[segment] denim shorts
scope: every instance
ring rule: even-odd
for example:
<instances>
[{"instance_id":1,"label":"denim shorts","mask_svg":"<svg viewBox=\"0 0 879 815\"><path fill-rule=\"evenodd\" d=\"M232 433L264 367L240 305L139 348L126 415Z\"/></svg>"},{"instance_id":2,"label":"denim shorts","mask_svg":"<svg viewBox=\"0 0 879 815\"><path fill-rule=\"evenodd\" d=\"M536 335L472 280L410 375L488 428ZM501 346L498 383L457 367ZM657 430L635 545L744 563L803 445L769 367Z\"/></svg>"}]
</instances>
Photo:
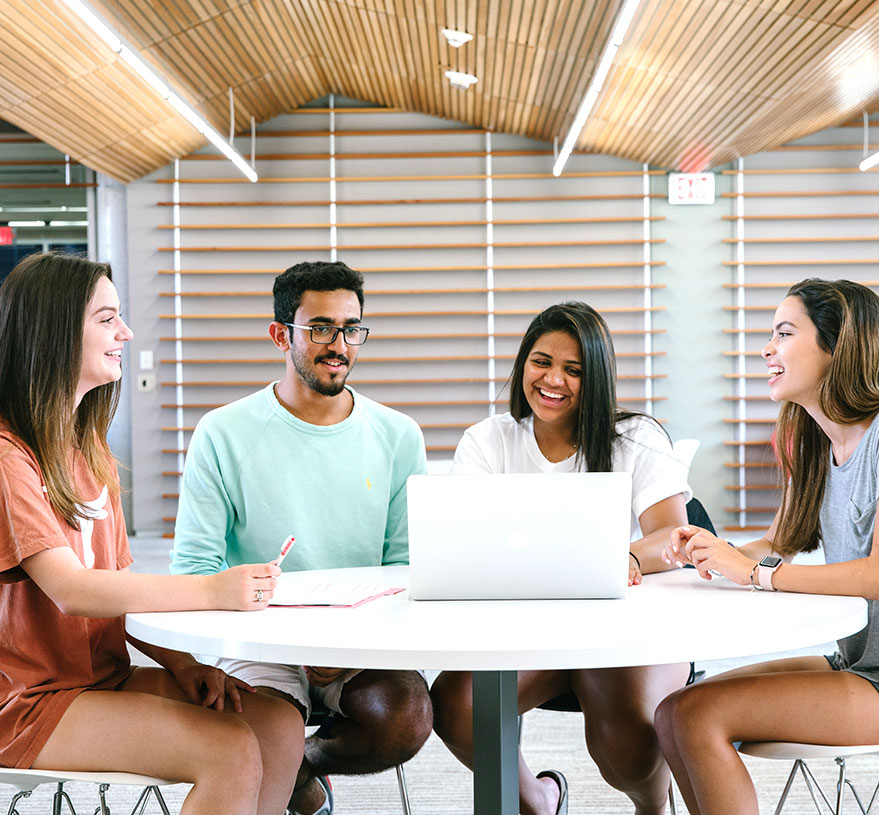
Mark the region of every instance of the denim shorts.
<instances>
[{"instance_id":1,"label":"denim shorts","mask_svg":"<svg viewBox=\"0 0 879 815\"><path fill-rule=\"evenodd\" d=\"M872 684L875 689L879 692L879 680L874 680L850 669L841 667L839 663L841 656L838 652L832 655L825 655L825 658L833 670L840 671L844 670L852 673L857 676L859 676Z\"/></svg>"}]
</instances>

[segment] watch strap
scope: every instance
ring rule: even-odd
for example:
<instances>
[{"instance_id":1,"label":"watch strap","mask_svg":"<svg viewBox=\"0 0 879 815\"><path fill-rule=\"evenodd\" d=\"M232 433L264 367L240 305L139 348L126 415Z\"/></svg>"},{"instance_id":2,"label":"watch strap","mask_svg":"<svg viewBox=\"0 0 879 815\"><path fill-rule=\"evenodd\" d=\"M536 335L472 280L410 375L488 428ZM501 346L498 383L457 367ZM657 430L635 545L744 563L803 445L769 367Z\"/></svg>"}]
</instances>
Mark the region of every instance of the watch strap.
<instances>
[{"instance_id":1,"label":"watch strap","mask_svg":"<svg viewBox=\"0 0 879 815\"><path fill-rule=\"evenodd\" d=\"M776 591L776 590L772 583L772 576L781 564L779 564L773 567L758 564L758 581L761 589L767 591Z\"/></svg>"}]
</instances>

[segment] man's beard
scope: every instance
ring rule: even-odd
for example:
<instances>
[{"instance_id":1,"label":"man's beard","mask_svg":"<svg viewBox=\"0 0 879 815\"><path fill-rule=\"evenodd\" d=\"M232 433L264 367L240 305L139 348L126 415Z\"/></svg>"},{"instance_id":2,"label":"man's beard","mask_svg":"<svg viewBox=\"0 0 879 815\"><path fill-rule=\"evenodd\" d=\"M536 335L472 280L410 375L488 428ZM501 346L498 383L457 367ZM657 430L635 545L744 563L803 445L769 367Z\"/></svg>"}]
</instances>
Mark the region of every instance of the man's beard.
<instances>
[{"instance_id":1,"label":"man's beard","mask_svg":"<svg viewBox=\"0 0 879 815\"><path fill-rule=\"evenodd\" d=\"M337 395L344 390L347 376L350 371L350 362L346 356L332 351L314 358L314 366L326 359L338 359L349 366L340 379L326 384L318 378L316 371L306 365L308 361L305 354L293 353L292 358L295 369L305 383L315 392L322 395L332 397Z\"/></svg>"}]
</instances>

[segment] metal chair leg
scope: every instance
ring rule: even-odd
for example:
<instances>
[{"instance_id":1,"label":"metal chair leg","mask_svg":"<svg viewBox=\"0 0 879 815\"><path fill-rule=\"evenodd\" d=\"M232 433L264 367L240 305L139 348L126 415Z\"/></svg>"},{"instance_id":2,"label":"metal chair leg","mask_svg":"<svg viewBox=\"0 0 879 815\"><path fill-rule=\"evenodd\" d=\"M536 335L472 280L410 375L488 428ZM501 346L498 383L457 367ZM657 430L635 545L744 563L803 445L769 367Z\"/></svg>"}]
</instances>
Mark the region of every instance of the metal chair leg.
<instances>
[{"instance_id":1,"label":"metal chair leg","mask_svg":"<svg viewBox=\"0 0 879 815\"><path fill-rule=\"evenodd\" d=\"M26 798L31 796L33 790L21 790L14 795L11 801L6 815L20 815L16 807L17 802L22 798Z\"/></svg>"},{"instance_id":2,"label":"metal chair leg","mask_svg":"<svg viewBox=\"0 0 879 815\"><path fill-rule=\"evenodd\" d=\"M402 808L404 815L411 815L411 810L405 773L403 765L401 764L395 766L400 794Z\"/></svg>"},{"instance_id":3,"label":"metal chair leg","mask_svg":"<svg viewBox=\"0 0 879 815\"><path fill-rule=\"evenodd\" d=\"M95 811L95 815L110 815L110 810L106 802L106 792L109 788L109 784L101 783L99 786L99 805Z\"/></svg>"},{"instance_id":4,"label":"metal chair leg","mask_svg":"<svg viewBox=\"0 0 879 815\"><path fill-rule=\"evenodd\" d=\"M835 760L839 767L839 775L837 785L837 796L836 811L835 815L841 815L846 780L845 776L846 770L846 765L844 757L837 757Z\"/></svg>"},{"instance_id":5,"label":"metal chair leg","mask_svg":"<svg viewBox=\"0 0 879 815\"><path fill-rule=\"evenodd\" d=\"M53 797L53 815L61 815L62 809L62 802L67 804L70 815L76 815L76 813L71 800L68 794L64 789L64 782L58 782L56 790Z\"/></svg>"},{"instance_id":6,"label":"metal chair leg","mask_svg":"<svg viewBox=\"0 0 879 815\"><path fill-rule=\"evenodd\" d=\"M774 815L780 815L783 806L786 801L797 772L799 768L800 761L796 760L793 765L790 772L778 803L775 810Z\"/></svg>"},{"instance_id":7,"label":"metal chair leg","mask_svg":"<svg viewBox=\"0 0 879 815\"><path fill-rule=\"evenodd\" d=\"M143 815L146 809L147 804L151 795L155 796L158 805L165 815L170 815L169 811L160 790L158 786L146 786L142 791L136 803L131 811L131 815Z\"/></svg>"},{"instance_id":8,"label":"metal chair leg","mask_svg":"<svg viewBox=\"0 0 879 815\"><path fill-rule=\"evenodd\" d=\"M879 794L879 782L875 787L866 808L864 805L853 783L849 779L845 779L845 783L849 788L862 814L863 815L869 815L877 798L877 794Z\"/></svg>"}]
</instances>

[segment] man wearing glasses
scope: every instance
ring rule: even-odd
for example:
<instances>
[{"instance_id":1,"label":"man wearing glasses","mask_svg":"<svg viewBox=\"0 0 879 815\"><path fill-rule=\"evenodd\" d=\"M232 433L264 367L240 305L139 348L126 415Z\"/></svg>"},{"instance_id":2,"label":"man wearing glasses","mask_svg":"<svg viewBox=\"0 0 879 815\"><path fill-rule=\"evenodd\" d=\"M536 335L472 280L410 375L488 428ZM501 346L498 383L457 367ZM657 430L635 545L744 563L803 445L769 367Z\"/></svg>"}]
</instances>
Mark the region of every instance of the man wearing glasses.
<instances>
[{"instance_id":1,"label":"man wearing glasses","mask_svg":"<svg viewBox=\"0 0 879 815\"><path fill-rule=\"evenodd\" d=\"M405 479L426 469L423 437L415 421L359 394L345 383L370 329L362 325L363 279L343 263L304 262L287 269L274 283L274 318L268 333L286 362L283 378L258 392L206 414L196 426L186 457L171 560L172 573L209 574L237 564L272 561L287 536L295 536L295 544L283 562L284 571L408 563ZM332 813L332 796L326 775L371 773L392 767L414 756L431 731L432 713L425 680L418 672L332 669L318 666L288 666L212 658L211 663L263 692L283 697L295 705L306 720L314 702L338 715L306 741L305 756L289 806L293 814Z\"/></svg>"}]
</instances>

